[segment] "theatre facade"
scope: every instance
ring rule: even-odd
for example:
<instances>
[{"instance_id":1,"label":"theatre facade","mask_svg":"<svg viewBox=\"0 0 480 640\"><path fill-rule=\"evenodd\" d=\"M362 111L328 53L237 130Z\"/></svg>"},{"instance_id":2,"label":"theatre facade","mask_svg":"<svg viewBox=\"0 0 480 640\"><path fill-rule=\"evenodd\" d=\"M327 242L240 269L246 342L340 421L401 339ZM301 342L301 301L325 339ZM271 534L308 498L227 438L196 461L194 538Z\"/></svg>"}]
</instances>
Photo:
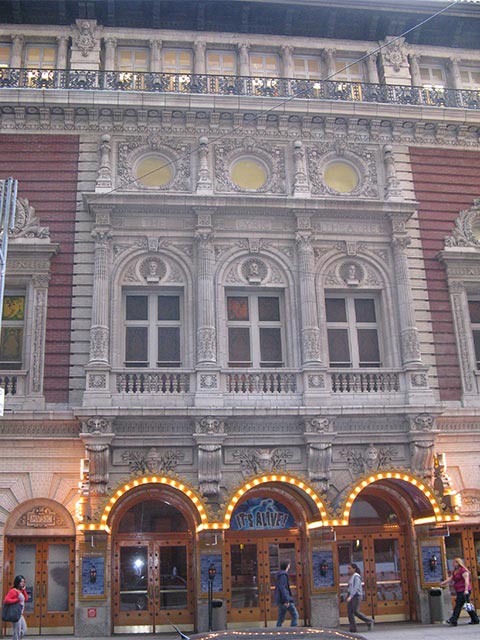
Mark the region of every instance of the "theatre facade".
<instances>
[{"instance_id":1,"label":"theatre facade","mask_svg":"<svg viewBox=\"0 0 480 640\"><path fill-rule=\"evenodd\" d=\"M13 175L19 182L16 220L9 242L0 352L0 384L5 390L5 412L0 421L0 561L4 594L17 574L25 575L29 597L25 614L30 634L104 635L166 632L174 624L187 633L208 629L208 588L221 606L214 610L214 628L268 627L275 624L274 582L281 561L291 561L290 577L302 625L335 627L346 620L347 565L358 563L364 582L363 612L379 621L430 621L429 591L445 578L456 556L464 557L474 579L474 599L480 600L480 392L478 380L480 363L480 62L477 5L460 5L405 38L399 34L427 17L412 0L401 12L375 9L360 0L357 8L333 8L323 0L291 6L273 2L237 2L226 12L213 2L161 2L145 2L141 16L119 2L59 2L49 15L33 3L5 2L5 21L0 27L0 179Z\"/></svg>"}]
</instances>

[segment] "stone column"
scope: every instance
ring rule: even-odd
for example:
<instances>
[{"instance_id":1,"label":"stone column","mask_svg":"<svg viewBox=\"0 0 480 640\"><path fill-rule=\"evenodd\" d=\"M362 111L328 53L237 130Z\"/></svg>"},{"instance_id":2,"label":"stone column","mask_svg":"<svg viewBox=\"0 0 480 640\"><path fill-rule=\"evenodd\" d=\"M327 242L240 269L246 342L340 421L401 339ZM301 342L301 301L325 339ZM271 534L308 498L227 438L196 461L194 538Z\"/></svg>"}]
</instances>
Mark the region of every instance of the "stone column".
<instances>
[{"instance_id":1,"label":"stone column","mask_svg":"<svg viewBox=\"0 0 480 640\"><path fill-rule=\"evenodd\" d=\"M412 86L418 87L422 86L422 83L419 62L421 57L417 54L410 54L409 57L411 77L411 82Z\"/></svg>"},{"instance_id":2,"label":"stone column","mask_svg":"<svg viewBox=\"0 0 480 640\"><path fill-rule=\"evenodd\" d=\"M403 365L418 364L422 364L420 347L418 335L418 329L416 329L413 303L411 291L412 290L408 264L408 259L406 251L411 242L410 238L406 235L401 236L394 236L392 243L394 263L395 282L397 291L398 305L398 314L400 326L400 333Z\"/></svg>"},{"instance_id":3,"label":"stone column","mask_svg":"<svg viewBox=\"0 0 480 640\"><path fill-rule=\"evenodd\" d=\"M366 58L366 62L368 78L368 83L379 84L379 77L377 65L378 54L371 54Z\"/></svg>"},{"instance_id":4,"label":"stone column","mask_svg":"<svg viewBox=\"0 0 480 640\"><path fill-rule=\"evenodd\" d=\"M116 68L116 51L117 41L115 37L104 37L105 49L105 54L104 69L107 71L114 71Z\"/></svg>"},{"instance_id":5,"label":"stone column","mask_svg":"<svg viewBox=\"0 0 480 640\"><path fill-rule=\"evenodd\" d=\"M296 238L298 273L300 299L301 327L302 365L321 364L320 343L320 330L318 324L318 317L315 287L315 264L313 248L311 242L312 236L311 229L307 226L312 223L309 217L297 217L297 229Z\"/></svg>"},{"instance_id":6,"label":"stone column","mask_svg":"<svg viewBox=\"0 0 480 640\"><path fill-rule=\"evenodd\" d=\"M57 44L56 67L58 69L66 69L67 65L67 53L68 49L69 37L63 35L57 37Z\"/></svg>"},{"instance_id":7,"label":"stone column","mask_svg":"<svg viewBox=\"0 0 480 640\"><path fill-rule=\"evenodd\" d=\"M451 58L448 63L449 76L450 80L450 88L458 90L462 90L462 83L459 65L459 60L455 58Z\"/></svg>"},{"instance_id":8,"label":"stone column","mask_svg":"<svg viewBox=\"0 0 480 640\"><path fill-rule=\"evenodd\" d=\"M92 322L90 332L90 356L89 365L96 364L109 366L109 266L110 248L112 237L110 227L97 227L92 231L92 236L95 242L95 256L92 309Z\"/></svg>"},{"instance_id":9,"label":"stone column","mask_svg":"<svg viewBox=\"0 0 480 640\"><path fill-rule=\"evenodd\" d=\"M245 43L238 44L239 76L250 76L249 51L250 45Z\"/></svg>"},{"instance_id":10,"label":"stone column","mask_svg":"<svg viewBox=\"0 0 480 640\"><path fill-rule=\"evenodd\" d=\"M203 41L194 41L194 50L193 73L196 75L201 75L205 74L206 64L206 43Z\"/></svg>"},{"instance_id":11,"label":"stone column","mask_svg":"<svg viewBox=\"0 0 480 640\"><path fill-rule=\"evenodd\" d=\"M335 74L336 70L335 65L335 49L325 49L325 61L327 74L327 78L331 78ZM331 80L335 80L334 76Z\"/></svg>"},{"instance_id":12,"label":"stone column","mask_svg":"<svg viewBox=\"0 0 480 640\"><path fill-rule=\"evenodd\" d=\"M161 60L162 40L150 40L150 72L155 73L161 72Z\"/></svg>"},{"instance_id":13,"label":"stone column","mask_svg":"<svg viewBox=\"0 0 480 640\"><path fill-rule=\"evenodd\" d=\"M16 34L11 36L12 42L11 60L10 65L13 68L18 68L22 67L22 59L24 39L23 35Z\"/></svg>"},{"instance_id":14,"label":"stone column","mask_svg":"<svg viewBox=\"0 0 480 640\"><path fill-rule=\"evenodd\" d=\"M197 211L197 226L195 235L196 245L197 296L197 365L204 366L216 365L216 329L214 287L214 273L215 255L213 243L214 237L210 213Z\"/></svg>"},{"instance_id":15,"label":"stone column","mask_svg":"<svg viewBox=\"0 0 480 640\"><path fill-rule=\"evenodd\" d=\"M479 405L479 399L475 374L476 368L475 352L472 335L468 320L469 316L468 301L465 284L463 281L450 280L450 277L448 283L454 323L460 369L462 381L463 397L469 397L469 405L474 404Z\"/></svg>"},{"instance_id":16,"label":"stone column","mask_svg":"<svg viewBox=\"0 0 480 640\"><path fill-rule=\"evenodd\" d=\"M34 294L33 307L35 320L32 339L32 346L30 362L29 391L28 396L43 396L43 390L44 359L45 347L45 335L47 315L48 287L51 275L47 273L33 275L32 280ZM37 397L35 400L35 405L37 409L41 408L38 403L42 401Z\"/></svg>"},{"instance_id":17,"label":"stone column","mask_svg":"<svg viewBox=\"0 0 480 640\"><path fill-rule=\"evenodd\" d=\"M294 48L289 45L283 45L280 50L281 52L282 68L283 78L294 78L295 75L294 70L293 54Z\"/></svg>"}]
</instances>

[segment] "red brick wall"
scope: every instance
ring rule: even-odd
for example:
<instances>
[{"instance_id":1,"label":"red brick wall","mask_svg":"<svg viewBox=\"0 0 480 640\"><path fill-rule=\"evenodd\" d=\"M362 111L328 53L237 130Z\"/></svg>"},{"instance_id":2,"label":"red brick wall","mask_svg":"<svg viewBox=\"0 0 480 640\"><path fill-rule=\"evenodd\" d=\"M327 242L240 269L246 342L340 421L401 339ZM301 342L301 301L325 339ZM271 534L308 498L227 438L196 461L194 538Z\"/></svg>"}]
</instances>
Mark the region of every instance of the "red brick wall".
<instances>
[{"instance_id":1,"label":"red brick wall","mask_svg":"<svg viewBox=\"0 0 480 640\"><path fill-rule=\"evenodd\" d=\"M411 148L410 153L416 197L419 202L419 222L425 263L428 293L432 317L435 349L439 380L440 394L441 400L459 400L461 396L460 372L450 303L444 266L437 259L437 253L443 249L445 236L450 235L455 221L461 211L471 207L474 199L480 195L480 153L432 148Z\"/></svg>"},{"instance_id":2,"label":"red brick wall","mask_svg":"<svg viewBox=\"0 0 480 640\"><path fill-rule=\"evenodd\" d=\"M42 224L50 228L51 241L60 244L60 251L52 260L52 275L49 287L46 339L44 389L47 402L68 402L70 351L74 233L79 145L77 136L15 134L11 135L0 135L0 179L12 176L19 180L19 197L28 198Z\"/></svg>"}]
</instances>

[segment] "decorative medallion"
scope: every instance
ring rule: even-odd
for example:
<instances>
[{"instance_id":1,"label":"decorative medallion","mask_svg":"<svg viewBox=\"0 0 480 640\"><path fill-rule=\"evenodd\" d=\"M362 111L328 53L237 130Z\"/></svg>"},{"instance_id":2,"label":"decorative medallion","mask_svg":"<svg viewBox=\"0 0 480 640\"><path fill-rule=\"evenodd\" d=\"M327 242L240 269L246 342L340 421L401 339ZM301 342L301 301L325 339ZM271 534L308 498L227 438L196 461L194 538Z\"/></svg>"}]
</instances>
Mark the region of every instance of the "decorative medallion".
<instances>
[{"instance_id":1,"label":"decorative medallion","mask_svg":"<svg viewBox=\"0 0 480 640\"><path fill-rule=\"evenodd\" d=\"M258 284L262 282L266 278L268 273L268 269L265 263L261 260L257 258L249 258L242 263L241 270L242 276L251 284Z\"/></svg>"},{"instance_id":2,"label":"decorative medallion","mask_svg":"<svg viewBox=\"0 0 480 640\"><path fill-rule=\"evenodd\" d=\"M161 281L165 276L167 272L167 268L163 260L157 257L149 257L141 263L140 268L140 273L147 283L157 283Z\"/></svg>"},{"instance_id":3,"label":"decorative medallion","mask_svg":"<svg viewBox=\"0 0 480 640\"><path fill-rule=\"evenodd\" d=\"M454 229L451 236L445 237L445 247L466 247L470 246L480 248L480 198L477 198L470 209L462 211L456 220Z\"/></svg>"},{"instance_id":4,"label":"decorative medallion","mask_svg":"<svg viewBox=\"0 0 480 640\"><path fill-rule=\"evenodd\" d=\"M350 287L354 287L358 286L364 281L365 275L363 268L356 262L352 261L348 261L341 265L339 271L341 278L346 285Z\"/></svg>"}]
</instances>

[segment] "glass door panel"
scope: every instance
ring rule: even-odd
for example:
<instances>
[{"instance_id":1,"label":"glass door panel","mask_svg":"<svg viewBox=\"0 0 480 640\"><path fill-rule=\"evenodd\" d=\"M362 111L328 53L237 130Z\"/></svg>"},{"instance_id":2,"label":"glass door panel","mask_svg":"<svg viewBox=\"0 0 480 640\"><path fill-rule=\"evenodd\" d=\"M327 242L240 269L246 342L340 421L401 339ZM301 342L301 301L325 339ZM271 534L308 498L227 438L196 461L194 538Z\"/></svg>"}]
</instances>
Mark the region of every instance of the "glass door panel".
<instances>
[{"instance_id":1,"label":"glass door panel","mask_svg":"<svg viewBox=\"0 0 480 640\"><path fill-rule=\"evenodd\" d=\"M258 562L258 551L257 544L251 543L240 543L230 545L231 575L231 607L234 612L234 619L245 619L258 620L259 613Z\"/></svg>"},{"instance_id":2,"label":"glass door panel","mask_svg":"<svg viewBox=\"0 0 480 640\"><path fill-rule=\"evenodd\" d=\"M47 589L47 610L50 612L64 612L68 610L69 604L69 583L70 561L70 548L68 544L50 544L48 547L48 566Z\"/></svg>"},{"instance_id":3,"label":"glass door panel","mask_svg":"<svg viewBox=\"0 0 480 640\"><path fill-rule=\"evenodd\" d=\"M144 546L123 546L120 550L120 611L148 612L150 608L149 589L149 576L148 547Z\"/></svg>"},{"instance_id":4,"label":"glass door panel","mask_svg":"<svg viewBox=\"0 0 480 640\"><path fill-rule=\"evenodd\" d=\"M28 600L25 606L25 616L28 620L29 614L34 614L35 602L35 586L38 582L36 574L36 564L37 544L17 544L15 547L14 575L23 575L25 579L28 596ZM38 583L38 591L41 589ZM38 610L37 615L41 614ZM12 586L10 583L9 588Z\"/></svg>"},{"instance_id":5,"label":"glass door panel","mask_svg":"<svg viewBox=\"0 0 480 640\"><path fill-rule=\"evenodd\" d=\"M399 543L397 539L376 539L374 543L375 571L376 585L376 595L377 601L396 601L403 600L402 580L401 578L399 554Z\"/></svg>"},{"instance_id":6,"label":"glass door panel","mask_svg":"<svg viewBox=\"0 0 480 640\"><path fill-rule=\"evenodd\" d=\"M176 609L186 609L188 605L188 581L187 558L187 546L169 546L167 547L161 547L160 554L160 605L161 609L169 610Z\"/></svg>"},{"instance_id":7,"label":"glass door panel","mask_svg":"<svg viewBox=\"0 0 480 640\"><path fill-rule=\"evenodd\" d=\"M339 541L337 546L338 550L339 576L340 600L340 616L344 619L347 615L347 611L346 600L349 577L348 572L348 566L353 563L357 564L360 570L363 580L364 570L364 552L363 541L360 537L356 539ZM362 600L365 600L365 589L364 594Z\"/></svg>"},{"instance_id":8,"label":"glass door panel","mask_svg":"<svg viewBox=\"0 0 480 640\"><path fill-rule=\"evenodd\" d=\"M266 592L266 615L267 625L271 624L275 624L278 612L275 600L276 576L280 568L281 563L285 561L290 563L290 567L288 574L289 584L300 618L303 616L303 609L300 594L301 589L297 588L300 576L297 572L297 559L296 546L295 542L287 542L283 543L273 542L268 544L268 561L269 579L267 583ZM290 617L287 613L286 624L289 624Z\"/></svg>"}]
</instances>

